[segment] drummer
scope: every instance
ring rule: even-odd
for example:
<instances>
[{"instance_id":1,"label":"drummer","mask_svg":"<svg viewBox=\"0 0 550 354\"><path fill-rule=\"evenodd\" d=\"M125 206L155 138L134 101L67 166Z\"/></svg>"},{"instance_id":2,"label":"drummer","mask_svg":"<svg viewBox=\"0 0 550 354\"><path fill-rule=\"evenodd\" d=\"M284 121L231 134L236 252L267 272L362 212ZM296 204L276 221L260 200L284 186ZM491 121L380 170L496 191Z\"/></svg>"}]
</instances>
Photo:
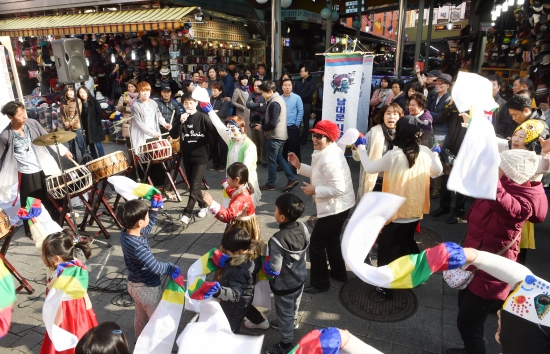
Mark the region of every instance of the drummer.
<instances>
[{"instance_id":1,"label":"drummer","mask_svg":"<svg viewBox=\"0 0 550 354\"><path fill-rule=\"evenodd\" d=\"M177 101L171 98L172 91L169 84L165 84L163 83L161 87L161 98L156 101L163 116L166 122L170 122L173 116L176 121L180 119L182 114L179 106ZM179 139L179 131L173 127L170 131L170 136L174 139ZM161 131L163 130L161 127Z\"/></svg>"},{"instance_id":2,"label":"drummer","mask_svg":"<svg viewBox=\"0 0 550 354\"><path fill-rule=\"evenodd\" d=\"M50 153L45 146L38 146L33 144L33 140L47 133L37 120L27 119L25 107L22 103L15 101L10 101L1 108L1 113L5 115L10 119L10 124L0 132L0 199L4 202L10 202L10 192L14 184L18 183L19 196L21 208L25 206L27 197L32 197L40 199L55 221L59 214L49 200L45 181L47 176L61 174L57 161ZM72 160L73 155L63 144L59 144L59 151L64 156ZM31 233L27 223L23 223L26 235L30 237ZM53 151L57 153L54 147L50 146ZM12 204L15 205L15 199Z\"/></svg>"},{"instance_id":3,"label":"drummer","mask_svg":"<svg viewBox=\"0 0 550 354\"><path fill-rule=\"evenodd\" d=\"M159 109L158 105L154 100L150 99L151 91L151 87L148 82L142 81L137 84L137 88L139 95L139 99L134 102L131 109L133 117L131 127L131 137L132 149L137 152L140 146L144 145L148 139L157 138L161 138L160 126L162 126L170 132L173 126L166 122ZM160 164L151 164L149 171L149 175L154 186L163 186L165 181L165 176L163 168ZM142 164L143 171L146 171L146 164Z\"/></svg>"}]
</instances>

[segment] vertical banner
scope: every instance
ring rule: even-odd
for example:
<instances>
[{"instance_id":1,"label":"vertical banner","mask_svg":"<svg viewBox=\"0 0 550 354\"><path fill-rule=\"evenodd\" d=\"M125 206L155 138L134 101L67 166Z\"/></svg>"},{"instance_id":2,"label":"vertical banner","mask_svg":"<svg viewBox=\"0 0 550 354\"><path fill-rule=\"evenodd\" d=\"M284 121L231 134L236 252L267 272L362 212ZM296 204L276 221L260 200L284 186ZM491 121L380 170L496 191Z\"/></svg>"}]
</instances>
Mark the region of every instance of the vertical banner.
<instances>
[{"instance_id":1,"label":"vertical banner","mask_svg":"<svg viewBox=\"0 0 550 354\"><path fill-rule=\"evenodd\" d=\"M7 102L15 100L12 86L10 80L9 73L6 60L6 48L4 45L0 45L0 107L4 106ZM2 130L9 124L9 120L7 117L0 113L0 130Z\"/></svg>"},{"instance_id":2,"label":"vertical banner","mask_svg":"<svg viewBox=\"0 0 550 354\"><path fill-rule=\"evenodd\" d=\"M372 84L373 61L374 57L368 55L363 57L363 67L361 83L361 89L359 99L359 103L356 127L360 133L366 134L368 127L370 107L370 100Z\"/></svg>"},{"instance_id":3,"label":"vertical banner","mask_svg":"<svg viewBox=\"0 0 550 354\"><path fill-rule=\"evenodd\" d=\"M363 65L363 55L360 53L350 53L326 54L325 61L325 75L323 105L323 119L327 119L336 123L340 129L342 135L345 130L357 127L357 114L360 91L361 91L361 81Z\"/></svg>"}]
</instances>

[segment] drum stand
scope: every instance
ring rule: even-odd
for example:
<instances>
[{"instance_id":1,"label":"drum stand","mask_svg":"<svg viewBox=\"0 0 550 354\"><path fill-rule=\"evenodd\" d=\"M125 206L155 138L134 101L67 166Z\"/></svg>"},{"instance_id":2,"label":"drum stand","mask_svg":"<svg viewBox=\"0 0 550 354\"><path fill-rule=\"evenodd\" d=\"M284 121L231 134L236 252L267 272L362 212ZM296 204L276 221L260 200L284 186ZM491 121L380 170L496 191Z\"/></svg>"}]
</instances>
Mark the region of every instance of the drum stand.
<instances>
[{"instance_id":1,"label":"drum stand","mask_svg":"<svg viewBox=\"0 0 550 354\"><path fill-rule=\"evenodd\" d=\"M181 166L181 157L179 153L175 155L174 155L170 168L170 172L172 172L172 179L175 185L182 184L180 183L185 183L188 190L190 190L190 186L187 178L186 175ZM203 175L202 182L203 184L208 191L209 187L209 186L204 176ZM182 177L182 181L176 182L178 176L178 172L181 177ZM166 186L166 181L165 184Z\"/></svg>"},{"instance_id":2,"label":"drum stand","mask_svg":"<svg viewBox=\"0 0 550 354\"><path fill-rule=\"evenodd\" d=\"M171 159L173 158L171 157L168 159L164 159L166 160L156 162L152 161L148 161L146 169L144 172L144 179L149 181L149 184L153 185L153 183L149 175L149 171L152 164L155 163L160 164L162 167L166 176L166 179L168 179L168 183L170 183L172 189L175 194L177 201L181 203L182 199L176 187L176 185L170 174L171 170L167 168L166 163L170 158ZM166 180L162 188L164 190L167 183ZM140 174L136 171L138 175ZM143 170L142 166L141 169Z\"/></svg>"},{"instance_id":3,"label":"drum stand","mask_svg":"<svg viewBox=\"0 0 550 354\"><path fill-rule=\"evenodd\" d=\"M81 242L82 238L86 238L90 243L98 242L107 246L112 247L113 246L106 242L98 240L93 236L83 235L79 233L75 216L71 201L71 196L68 189L67 180L65 170L61 160L61 157L59 148L59 144L54 137L54 144L56 148L58 159L63 177L65 192L63 206L61 209L57 204L55 199L51 198L52 202L57 209L61 214L60 221L61 226L64 218L69 225L74 231L76 235L77 242ZM78 195L81 200L88 210L92 211L91 207L82 195L85 191ZM105 235L108 239L110 237L109 233L97 219L98 224ZM67 217L66 213L67 203L68 205L71 217Z\"/></svg>"},{"instance_id":4,"label":"drum stand","mask_svg":"<svg viewBox=\"0 0 550 354\"><path fill-rule=\"evenodd\" d=\"M29 284L25 278L20 275L20 274L11 263L7 261L5 257L13 236L17 227L18 226L14 225L10 227L8 234L5 237L2 247L0 251L0 258L3 262L8 270L13 276L20 284L20 286L16 288L16 291L19 291L24 288L28 294L34 293L35 289Z\"/></svg>"}]
</instances>

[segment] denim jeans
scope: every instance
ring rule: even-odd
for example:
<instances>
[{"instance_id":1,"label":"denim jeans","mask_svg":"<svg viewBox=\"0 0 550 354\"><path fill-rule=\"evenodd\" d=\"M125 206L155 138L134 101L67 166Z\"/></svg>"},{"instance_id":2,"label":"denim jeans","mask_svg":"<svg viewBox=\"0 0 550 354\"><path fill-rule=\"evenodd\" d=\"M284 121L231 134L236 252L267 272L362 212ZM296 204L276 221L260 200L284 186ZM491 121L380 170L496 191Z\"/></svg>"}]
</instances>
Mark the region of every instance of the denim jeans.
<instances>
[{"instance_id":1,"label":"denim jeans","mask_svg":"<svg viewBox=\"0 0 550 354\"><path fill-rule=\"evenodd\" d=\"M69 142L69 149L70 151L73 155L75 160L77 160L76 144L81 152L81 156L83 156L85 152L84 140L81 129L73 130L73 131L76 135L76 138L70 141Z\"/></svg>"},{"instance_id":2,"label":"denim jeans","mask_svg":"<svg viewBox=\"0 0 550 354\"><path fill-rule=\"evenodd\" d=\"M295 178L286 161L282 156L283 148L285 142L284 140L268 139L267 142L268 168L268 179L267 184L270 186L274 186L276 181L277 175L277 164L279 164L283 170L289 182L294 181Z\"/></svg>"},{"instance_id":3,"label":"denim jeans","mask_svg":"<svg viewBox=\"0 0 550 354\"><path fill-rule=\"evenodd\" d=\"M104 149L101 142L97 142L99 143L89 143L88 145L90 152L91 155L93 159L97 159L99 157L103 157L105 154Z\"/></svg>"}]
</instances>

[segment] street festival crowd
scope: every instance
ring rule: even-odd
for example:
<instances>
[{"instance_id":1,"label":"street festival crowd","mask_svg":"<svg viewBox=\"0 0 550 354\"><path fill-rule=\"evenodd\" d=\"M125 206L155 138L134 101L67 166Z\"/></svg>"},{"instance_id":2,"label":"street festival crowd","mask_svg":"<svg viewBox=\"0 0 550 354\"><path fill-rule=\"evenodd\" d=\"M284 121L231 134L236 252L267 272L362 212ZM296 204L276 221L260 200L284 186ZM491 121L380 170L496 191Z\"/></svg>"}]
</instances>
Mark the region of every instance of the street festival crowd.
<instances>
[{"instance_id":1,"label":"street festival crowd","mask_svg":"<svg viewBox=\"0 0 550 354\"><path fill-rule=\"evenodd\" d=\"M293 336L302 293L314 294L329 291L331 278L347 281L346 263L359 278L375 286L379 296L391 302L396 291L422 284L431 274L442 270L449 286L459 289L457 326L465 347L448 349L447 353L485 353L484 323L490 312L499 307L499 328L496 338L505 353L550 353L550 300L547 283L524 266L529 250L534 248L534 224L544 222L548 209L544 180L550 170L548 112L536 108L531 80L522 77L514 80L513 95L506 101L500 97L501 77L459 73L458 79L436 70L418 74L418 80L404 88L403 83L385 76L372 96L369 129L364 133L352 128L342 133L326 111L323 115L323 84L317 85L307 64L300 68L300 79L294 83L288 74L273 82L262 64L254 78L221 65L196 78L175 100L169 83L162 83L159 97L152 97L150 83L129 80L116 108L126 120L126 150L133 173L111 183L126 199L115 211L121 224L120 241L128 273L127 290L135 304L136 353L171 353L180 316L167 309L183 309L183 291L205 321L217 321L227 328L227 344L239 339L240 327L279 330L281 341L268 344L266 353L379 353L344 329L330 328L315 330L300 339ZM11 121L0 134L0 198L15 205L10 189L17 184L25 233L36 242L48 272L48 291L43 314L46 331L40 353L130 353L125 335L116 323L97 320L87 291L88 277L84 262L91 254L89 243L79 239L71 228L39 235L33 225L51 217L55 220L60 212L52 206L45 181L48 176L61 174L55 159L46 146L32 144L35 139L47 133L37 121L27 118L25 105L12 100L0 109ZM140 161L140 147L165 139L166 134L179 143L183 169L188 180L189 195L179 218L183 229L211 214L226 225L221 244L192 266L186 279L177 265L154 258L147 238L166 199L162 194L166 176L160 166ZM71 160L90 143L103 156L96 112L101 108L87 87L64 87L60 111L66 131L80 132L67 149L59 145L59 153ZM448 216L447 225L467 221L468 230L462 246L448 241L421 252L413 237L424 215L430 213L430 199L439 198L439 208L431 212L432 217ZM263 193L277 193L275 185L280 169L287 181L276 201L273 216L280 229L264 245L255 209ZM15 292L10 275L2 265L2 303L0 337L8 332ZM269 322L256 308L254 299L259 281L266 281L273 296L277 320ZM490 109L463 109L458 84L489 88L483 98ZM205 169L219 172L223 191L222 201L201 190ZM312 232L300 221L308 197L313 197L318 217ZM362 165L355 194L345 149ZM450 188L454 173L479 179L467 188ZM305 164L299 150L312 136L313 150L310 165ZM361 259L348 258L354 239L365 241L359 251ZM201 340L185 341L186 328L178 345L200 347ZM257 170L260 166L268 171L267 181L258 181ZM371 265L370 250L377 243L377 267ZM376 215L384 217L385 224L369 223ZM476 197L468 211L465 207L466 197ZM296 174L310 179L300 186ZM481 169L476 175L468 166L474 165ZM155 336L169 338L161 345ZM204 278L208 273L215 273L212 281ZM204 353L212 343L202 342ZM161 333L158 328L170 328L169 333ZM475 147L484 142L483 152ZM309 277L305 262L310 262Z\"/></svg>"}]
</instances>

